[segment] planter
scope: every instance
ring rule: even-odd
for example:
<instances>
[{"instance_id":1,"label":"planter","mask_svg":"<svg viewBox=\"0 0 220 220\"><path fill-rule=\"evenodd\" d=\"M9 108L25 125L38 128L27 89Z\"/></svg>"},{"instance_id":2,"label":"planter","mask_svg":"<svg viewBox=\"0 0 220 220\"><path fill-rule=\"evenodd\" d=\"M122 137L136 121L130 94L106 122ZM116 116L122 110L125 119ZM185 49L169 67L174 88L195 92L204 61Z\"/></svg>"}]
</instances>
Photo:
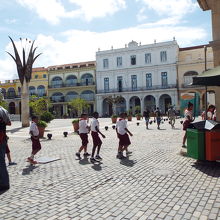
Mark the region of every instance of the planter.
<instances>
[{"instance_id":1,"label":"planter","mask_svg":"<svg viewBox=\"0 0 220 220\"><path fill-rule=\"evenodd\" d=\"M112 119L111 117L112 123L116 123L117 121L117 117L113 117Z\"/></svg>"},{"instance_id":2,"label":"planter","mask_svg":"<svg viewBox=\"0 0 220 220\"><path fill-rule=\"evenodd\" d=\"M136 116L137 121L138 120L141 120L141 116Z\"/></svg>"},{"instance_id":3,"label":"planter","mask_svg":"<svg viewBox=\"0 0 220 220\"><path fill-rule=\"evenodd\" d=\"M72 123L73 125L74 132L77 132L79 129L79 122L74 122Z\"/></svg>"},{"instance_id":4,"label":"planter","mask_svg":"<svg viewBox=\"0 0 220 220\"><path fill-rule=\"evenodd\" d=\"M130 114L128 117L127 115L128 121L132 121L132 116Z\"/></svg>"},{"instance_id":5,"label":"planter","mask_svg":"<svg viewBox=\"0 0 220 220\"><path fill-rule=\"evenodd\" d=\"M45 127L42 127L38 126L39 134L39 138L43 138L44 137Z\"/></svg>"}]
</instances>

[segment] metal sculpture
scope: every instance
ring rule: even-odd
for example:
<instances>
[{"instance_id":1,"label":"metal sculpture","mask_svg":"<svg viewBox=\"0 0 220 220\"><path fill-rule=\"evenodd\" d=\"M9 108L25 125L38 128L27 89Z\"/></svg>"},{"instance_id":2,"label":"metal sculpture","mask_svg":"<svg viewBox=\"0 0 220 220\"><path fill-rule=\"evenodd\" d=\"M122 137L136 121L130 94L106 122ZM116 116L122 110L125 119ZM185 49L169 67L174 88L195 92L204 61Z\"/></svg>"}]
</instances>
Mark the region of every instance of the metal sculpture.
<instances>
[{"instance_id":1,"label":"metal sculpture","mask_svg":"<svg viewBox=\"0 0 220 220\"><path fill-rule=\"evenodd\" d=\"M29 114L30 116L29 107L29 83L31 79L32 72L32 68L33 64L37 58L41 55L41 53L35 56L35 54L37 47L34 48L34 40L32 43L26 60L26 53L25 49L27 48L22 48L22 62L17 49L14 42L10 36L9 37L12 43L14 51L14 57L11 53L7 52L12 58L15 62L17 67L18 76L21 83L21 115L22 127L28 127L29 125ZM28 41L26 38L26 42ZM20 40L22 41L21 37ZM28 42L31 43L31 41Z\"/></svg>"}]
</instances>

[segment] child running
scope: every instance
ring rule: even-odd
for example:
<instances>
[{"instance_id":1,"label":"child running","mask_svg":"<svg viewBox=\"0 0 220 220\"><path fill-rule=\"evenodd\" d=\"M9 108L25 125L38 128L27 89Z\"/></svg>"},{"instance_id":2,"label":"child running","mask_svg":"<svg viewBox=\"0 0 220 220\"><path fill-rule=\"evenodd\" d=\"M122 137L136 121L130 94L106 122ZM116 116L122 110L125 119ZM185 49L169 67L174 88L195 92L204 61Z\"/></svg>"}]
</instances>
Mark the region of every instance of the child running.
<instances>
[{"instance_id":1,"label":"child running","mask_svg":"<svg viewBox=\"0 0 220 220\"><path fill-rule=\"evenodd\" d=\"M32 151L31 156L26 159L32 164L36 164L38 162L34 160L34 156L41 150L41 144L39 138L39 130L37 126L38 121L38 117L36 116L32 116L32 122L30 128L30 132L32 144Z\"/></svg>"},{"instance_id":2,"label":"child running","mask_svg":"<svg viewBox=\"0 0 220 220\"><path fill-rule=\"evenodd\" d=\"M91 163L97 162L97 160L102 160L102 159L99 154L100 152L101 147L102 143L101 138L100 140L99 133L104 139L105 137L106 136L102 134L99 129L99 123L98 119L99 115L98 112L94 112L93 114L93 118L91 124L91 133L93 141L93 145L92 154L90 160ZM97 147L97 153L95 159L94 156L95 153Z\"/></svg>"},{"instance_id":3,"label":"child running","mask_svg":"<svg viewBox=\"0 0 220 220\"><path fill-rule=\"evenodd\" d=\"M130 152L128 151L128 147L131 143L128 134L131 136L133 136L133 135L127 128L127 121L125 120L127 115L125 114L127 113L122 113L121 112L120 117L116 124L116 132L119 139L119 144L117 158L121 159L126 158L123 156L123 152L125 149L127 155L132 152Z\"/></svg>"},{"instance_id":4,"label":"child running","mask_svg":"<svg viewBox=\"0 0 220 220\"><path fill-rule=\"evenodd\" d=\"M79 149L77 153L75 154L80 161L81 157L80 154L83 149L84 151L84 156L86 157L91 155L87 152L88 139L88 135L90 128L88 124L88 119L87 114L83 114L85 113L81 114L81 118L79 122L79 134L82 141L82 145Z\"/></svg>"}]
</instances>

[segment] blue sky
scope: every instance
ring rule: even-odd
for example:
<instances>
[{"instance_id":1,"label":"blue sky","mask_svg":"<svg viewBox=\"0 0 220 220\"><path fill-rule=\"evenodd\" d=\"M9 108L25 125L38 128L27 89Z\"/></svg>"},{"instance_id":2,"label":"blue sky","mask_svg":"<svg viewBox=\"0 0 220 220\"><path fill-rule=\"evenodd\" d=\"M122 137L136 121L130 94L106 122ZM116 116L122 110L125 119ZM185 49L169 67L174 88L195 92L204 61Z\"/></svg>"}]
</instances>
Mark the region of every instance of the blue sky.
<instances>
[{"instance_id":1,"label":"blue sky","mask_svg":"<svg viewBox=\"0 0 220 220\"><path fill-rule=\"evenodd\" d=\"M211 31L211 15L210 11L204 12L200 9L196 0L9 0L1 0L0 11L0 80L17 78L15 66L12 59L7 55L5 51L12 51L11 45L8 36L11 36L20 49L21 45L19 38L35 40L35 44L38 48L37 52L43 53L39 58L34 65L34 67L55 65L85 61L95 60L95 53L98 49L105 50L112 48L122 48L132 40L139 42L143 45L153 43L155 38L157 42L172 40L174 35L180 47L184 47L205 44L212 40ZM25 46L25 40L21 43Z\"/></svg>"}]
</instances>

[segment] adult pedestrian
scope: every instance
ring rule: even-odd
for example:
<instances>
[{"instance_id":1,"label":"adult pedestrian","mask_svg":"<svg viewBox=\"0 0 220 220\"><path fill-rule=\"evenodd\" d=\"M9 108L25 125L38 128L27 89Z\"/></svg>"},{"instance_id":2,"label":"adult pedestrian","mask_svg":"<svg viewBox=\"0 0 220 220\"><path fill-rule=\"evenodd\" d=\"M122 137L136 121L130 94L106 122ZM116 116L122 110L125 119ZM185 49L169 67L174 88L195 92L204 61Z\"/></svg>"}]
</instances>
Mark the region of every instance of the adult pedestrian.
<instances>
[{"instance_id":1,"label":"adult pedestrian","mask_svg":"<svg viewBox=\"0 0 220 220\"><path fill-rule=\"evenodd\" d=\"M143 116L145 119L146 125L146 129L148 129L149 121L150 117L150 113L149 109L147 109L143 112Z\"/></svg>"},{"instance_id":2,"label":"adult pedestrian","mask_svg":"<svg viewBox=\"0 0 220 220\"><path fill-rule=\"evenodd\" d=\"M6 166L5 159L6 148L7 144L6 127L8 124L10 127L11 123L8 112L4 108L0 106L0 191L8 190L10 187L9 181L9 177Z\"/></svg>"},{"instance_id":3,"label":"adult pedestrian","mask_svg":"<svg viewBox=\"0 0 220 220\"><path fill-rule=\"evenodd\" d=\"M170 106L170 108L168 110L168 118L170 122L170 124L173 130L175 124L176 114L176 112L174 108L172 107L174 106Z\"/></svg>"},{"instance_id":4,"label":"adult pedestrian","mask_svg":"<svg viewBox=\"0 0 220 220\"><path fill-rule=\"evenodd\" d=\"M157 124L157 129L160 129L161 117L161 113L159 107L157 107L155 112L155 116Z\"/></svg>"}]
</instances>

